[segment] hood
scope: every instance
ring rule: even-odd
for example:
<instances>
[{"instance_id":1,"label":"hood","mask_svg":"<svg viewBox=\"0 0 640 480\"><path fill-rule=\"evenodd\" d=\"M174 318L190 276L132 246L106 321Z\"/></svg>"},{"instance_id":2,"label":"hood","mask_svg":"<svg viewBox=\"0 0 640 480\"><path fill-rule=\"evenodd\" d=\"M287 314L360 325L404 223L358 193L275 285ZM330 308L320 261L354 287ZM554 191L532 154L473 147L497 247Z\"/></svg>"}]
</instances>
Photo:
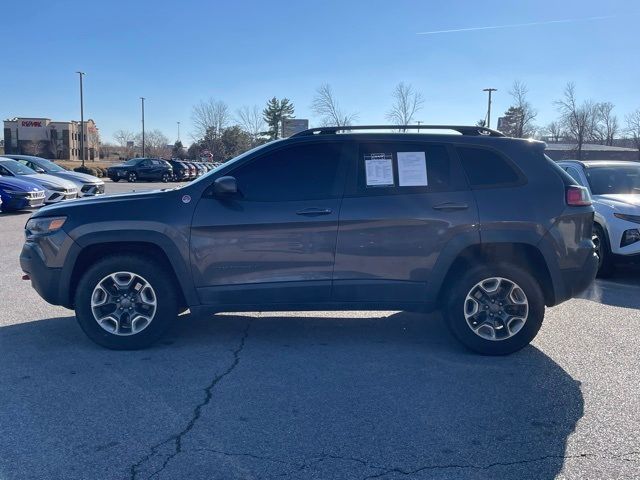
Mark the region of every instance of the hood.
<instances>
[{"instance_id":1,"label":"hood","mask_svg":"<svg viewBox=\"0 0 640 480\"><path fill-rule=\"evenodd\" d=\"M67 200L52 205L46 206L40 209L31 216L35 217L57 215L67 215L78 209L81 209L86 207L90 208L100 205L106 205L110 203L119 203L125 201L130 201L159 198L169 192L178 189L176 188L161 190L160 189L140 192L129 192L114 194L93 196Z\"/></svg>"},{"instance_id":2,"label":"hood","mask_svg":"<svg viewBox=\"0 0 640 480\"><path fill-rule=\"evenodd\" d=\"M640 194L604 194L602 195L593 195L594 201L613 207L620 206L640 206Z\"/></svg>"},{"instance_id":3,"label":"hood","mask_svg":"<svg viewBox=\"0 0 640 480\"><path fill-rule=\"evenodd\" d=\"M132 166L130 165L126 165L123 163L120 164L112 165L107 168L107 170L111 169L128 168Z\"/></svg>"},{"instance_id":4,"label":"hood","mask_svg":"<svg viewBox=\"0 0 640 480\"><path fill-rule=\"evenodd\" d=\"M55 177L77 182L88 184L101 184L104 182L97 177L87 174L78 172L68 171L66 172L60 172L53 174Z\"/></svg>"},{"instance_id":5,"label":"hood","mask_svg":"<svg viewBox=\"0 0 640 480\"><path fill-rule=\"evenodd\" d=\"M42 188L33 182L19 178L15 177L0 176L0 188L4 190L17 191L25 192L34 191L42 191Z\"/></svg>"},{"instance_id":6,"label":"hood","mask_svg":"<svg viewBox=\"0 0 640 480\"><path fill-rule=\"evenodd\" d=\"M50 175L51 174L33 174L29 175L25 175L21 176L23 179L41 186L44 183L49 183L61 187L68 189L76 189L76 185L72 182L68 180Z\"/></svg>"}]
</instances>

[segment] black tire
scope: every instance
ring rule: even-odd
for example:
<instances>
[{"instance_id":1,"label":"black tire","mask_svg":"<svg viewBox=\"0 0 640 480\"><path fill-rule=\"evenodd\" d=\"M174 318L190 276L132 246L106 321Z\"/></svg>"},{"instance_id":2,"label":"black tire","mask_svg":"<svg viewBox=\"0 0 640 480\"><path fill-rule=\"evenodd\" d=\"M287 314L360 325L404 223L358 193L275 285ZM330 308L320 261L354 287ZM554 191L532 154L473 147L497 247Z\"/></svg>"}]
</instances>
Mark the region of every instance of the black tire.
<instances>
[{"instance_id":1,"label":"black tire","mask_svg":"<svg viewBox=\"0 0 640 480\"><path fill-rule=\"evenodd\" d=\"M132 350L146 348L158 340L177 317L178 311L178 301L176 293L176 287L170 273L152 259L141 255L134 255L130 254L109 256L92 265L84 274L80 280L75 295L75 305L76 319L87 336L96 343L107 348L117 350ZM156 307L154 316L149 324L138 333L127 335L119 335L109 332L99 325L93 314L91 306L91 299L95 288L102 279L115 272L131 272L144 278L151 286L155 292Z\"/></svg>"},{"instance_id":2,"label":"black tire","mask_svg":"<svg viewBox=\"0 0 640 480\"><path fill-rule=\"evenodd\" d=\"M532 275L519 267L507 264L497 264L493 265L479 265L468 270L459 276L448 291L445 299L443 315L451 332L462 344L472 351L485 355L506 355L517 351L528 345L535 337L543 322L545 308L544 299L540 286ZM467 296L477 284L492 277L498 277L506 279L516 284L525 293L528 304L528 313L525 321L520 330L511 337L500 340L491 340L483 338L472 330L465 317L465 304Z\"/></svg>"},{"instance_id":3,"label":"black tire","mask_svg":"<svg viewBox=\"0 0 640 480\"><path fill-rule=\"evenodd\" d=\"M168 173L163 173L165 174L162 174L161 180L163 183L167 183L171 180L172 176Z\"/></svg>"},{"instance_id":4,"label":"black tire","mask_svg":"<svg viewBox=\"0 0 640 480\"><path fill-rule=\"evenodd\" d=\"M135 172L131 172L128 174L127 181L131 183L135 183L137 180L137 175Z\"/></svg>"},{"instance_id":5,"label":"black tire","mask_svg":"<svg viewBox=\"0 0 640 480\"><path fill-rule=\"evenodd\" d=\"M598 257L598 266L597 277L604 278L610 277L614 272L615 268L608 238L600 224L594 223L593 230L593 240L596 247L596 253Z\"/></svg>"}]
</instances>

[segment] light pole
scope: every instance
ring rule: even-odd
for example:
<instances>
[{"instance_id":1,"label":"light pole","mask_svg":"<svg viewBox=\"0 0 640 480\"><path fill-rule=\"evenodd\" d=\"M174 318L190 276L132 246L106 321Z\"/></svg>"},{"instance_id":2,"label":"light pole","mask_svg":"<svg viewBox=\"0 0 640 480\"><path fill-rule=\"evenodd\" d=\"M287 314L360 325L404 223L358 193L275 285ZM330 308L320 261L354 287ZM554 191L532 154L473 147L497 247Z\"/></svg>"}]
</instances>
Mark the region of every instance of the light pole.
<instances>
[{"instance_id":1,"label":"light pole","mask_svg":"<svg viewBox=\"0 0 640 480\"><path fill-rule=\"evenodd\" d=\"M80 135L80 145L81 155L82 167L85 167L84 142L84 135L85 137L84 129L84 125L83 102L83 77L86 73L79 71L75 73L79 74L80 88L80 114L81 118L80 127L81 132Z\"/></svg>"},{"instance_id":2,"label":"light pole","mask_svg":"<svg viewBox=\"0 0 640 480\"><path fill-rule=\"evenodd\" d=\"M418 126L417 132L419 133L420 131L420 125L424 122L420 121L416 121L416 122Z\"/></svg>"},{"instance_id":3,"label":"light pole","mask_svg":"<svg viewBox=\"0 0 640 480\"><path fill-rule=\"evenodd\" d=\"M488 98L487 119L487 128L491 127L490 121L491 117L491 104L492 92L497 91L497 89L495 88L486 88L482 90L489 93L488 94Z\"/></svg>"},{"instance_id":4,"label":"light pole","mask_svg":"<svg viewBox=\"0 0 640 480\"><path fill-rule=\"evenodd\" d=\"M145 155L145 116L144 105L145 97L140 97L141 101L142 124L142 156L144 159Z\"/></svg>"},{"instance_id":5,"label":"light pole","mask_svg":"<svg viewBox=\"0 0 640 480\"><path fill-rule=\"evenodd\" d=\"M178 135L177 136L177 140L180 141L180 121L178 121L177 124L177 131Z\"/></svg>"}]
</instances>

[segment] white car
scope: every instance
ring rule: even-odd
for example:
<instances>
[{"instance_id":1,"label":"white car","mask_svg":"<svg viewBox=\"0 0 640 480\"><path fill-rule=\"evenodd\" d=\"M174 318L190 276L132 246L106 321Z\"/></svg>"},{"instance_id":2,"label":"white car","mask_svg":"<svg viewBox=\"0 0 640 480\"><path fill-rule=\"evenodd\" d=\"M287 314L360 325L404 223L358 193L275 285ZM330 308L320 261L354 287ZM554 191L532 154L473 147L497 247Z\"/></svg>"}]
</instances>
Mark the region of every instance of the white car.
<instances>
[{"instance_id":1,"label":"white car","mask_svg":"<svg viewBox=\"0 0 640 480\"><path fill-rule=\"evenodd\" d=\"M77 198L77 189L74 183L64 179L45 174L40 174L13 159L4 157L0 157L0 175L19 178L30 182L42 188L45 192L45 205L59 202L65 200Z\"/></svg>"},{"instance_id":2,"label":"white car","mask_svg":"<svg viewBox=\"0 0 640 480\"><path fill-rule=\"evenodd\" d=\"M626 161L582 161L568 160L557 163L581 185L587 187L592 197L595 211L594 226L594 241L599 259L599 276L606 276L612 273L616 262L621 260L640 259L640 162Z\"/></svg>"},{"instance_id":3,"label":"white car","mask_svg":"<svg viewBox=\"0 0 640 480\"><path fill-rule=\"evenodd\" d=\"M5 157L13 159L42 175L42 173L69 181L75 184L78 192L78 197L91 196L104 194L104 182L97 177L87 174L68 170L46 159L38 157L25 155L5 155Z\"/></svg>"}]
</instances>

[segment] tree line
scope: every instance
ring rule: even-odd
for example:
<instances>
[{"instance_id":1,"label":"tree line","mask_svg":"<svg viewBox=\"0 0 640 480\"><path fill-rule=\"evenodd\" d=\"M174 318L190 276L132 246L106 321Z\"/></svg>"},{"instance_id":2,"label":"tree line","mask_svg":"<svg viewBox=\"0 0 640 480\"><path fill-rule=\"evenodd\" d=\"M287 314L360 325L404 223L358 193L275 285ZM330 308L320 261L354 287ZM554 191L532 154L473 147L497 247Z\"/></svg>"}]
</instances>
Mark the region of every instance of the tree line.
<instances>
[{"instance_id":1,"label":"tree line","mask_svg":"<svg viewBox=\"0 0 640 480\"><path fill-rule=\"evenodd\" d=\"M145 151L148 155L164 157L196 158L206 155L216 162L223 162L251 148L281 137L283 122L295 117L295 105L289 98L272 97L266 101L264 106L244 106L234 111L223 101L212 98L204 100L193 106L191 118L192 124L192 143L188 150L184 149L181 142L177 141L170 147L166 136L156 129L145 133ZM583 146L588 143L595 143L609 146L622 140L640 150L640 108L624 117L624 121L620 121L614 111L614 105L607 101L598 102L588 99L578 99L575 83L568 83L565 87L562 96L553 102L558 114L556 119L544 126L540 126L535 123L538 113L528 99L529 88L524 82L515 80L508 92L512 102L500 119L498 129L509 136L520 138L542 138L549 142L565 142L575 144L576 158L581 159ZM359 119L359 112L344 109L330 84L324 83L315 90L310 109L321 126L350 126ZM391 93L391 103L384 116L390 125L407 125L416 122L416 114L424 108L425 98L411 83L399 82ZM113 135L123 155L128 158L140 150L141 134L120 130ZM486 125L486 117L476 123L480 126Z\"/></svg>"}]
</instances>

